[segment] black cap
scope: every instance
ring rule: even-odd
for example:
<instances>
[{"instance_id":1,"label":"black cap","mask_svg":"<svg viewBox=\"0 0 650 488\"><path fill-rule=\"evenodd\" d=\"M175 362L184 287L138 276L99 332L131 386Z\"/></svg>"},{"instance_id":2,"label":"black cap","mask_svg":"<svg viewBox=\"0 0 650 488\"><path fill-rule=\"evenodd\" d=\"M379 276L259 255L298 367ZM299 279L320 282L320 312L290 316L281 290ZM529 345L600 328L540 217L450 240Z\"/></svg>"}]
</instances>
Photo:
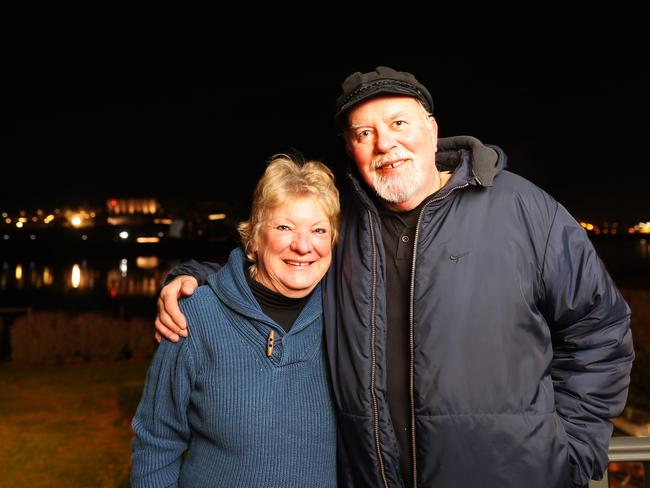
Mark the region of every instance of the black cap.
<instances>
[{"instance_id":1,"label":"black cap","mask_svg":"<svg viewBox=\"0 0 650 488\"><path fill-rule=\"evenodd\" d=\"M343 115L355 105L369 98L383 94L389 94L409 96L418 99L429 113L433 113L433 102L430 92L419 82L412 73L397 71L389 67L380 66L367 73L356 72L346 78L342 85L342 94L336 99L336 119L340 123Z\"/></svg>"}]
</instances>

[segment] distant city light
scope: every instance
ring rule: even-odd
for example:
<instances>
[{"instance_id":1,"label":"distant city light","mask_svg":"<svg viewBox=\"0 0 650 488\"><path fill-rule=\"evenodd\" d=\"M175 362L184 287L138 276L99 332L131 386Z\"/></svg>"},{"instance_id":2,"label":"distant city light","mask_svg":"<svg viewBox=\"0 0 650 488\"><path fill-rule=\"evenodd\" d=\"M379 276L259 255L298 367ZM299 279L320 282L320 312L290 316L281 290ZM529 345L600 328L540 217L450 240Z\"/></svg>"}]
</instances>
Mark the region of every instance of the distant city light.
<instances>
[{"instance_id":1,"label":"distant city light","mask_svg":"<svg viewBox=\"0 0 650 488\"><path fill-rule=\"evenodd\" d=\"M17 264L15 270L15 277L18 281L22 280L23 274L23 269L21 264Z\"/></svg>"},{"instance_id":2,"label":"distant city light","mask_svg":"<svg viewBox=\"0 0 650 488\"><path fill-rule=\"evenodd\" d=\"M17 223L15 224L17 228L22 228L24 226L23 222L17 221L19 222L15 222Z\"/></svg>"},{"instance_id":3,"label":"distant city light","mask_svg":"<svg viewBox=\"0 0 650 488\"><path fill-rule=\"evenodd\" d=\"M129 233L126 231L122 231L118 234L121 239L127 239L129 237Z\"/></svg>"},{"instance_id":4,"label":"distant city light","mask_svg":"<svg viewBox=\"0 0 650 488\"><path fill-rule=\"evenodd\" d=\"M214 214L209 214L209 217L208 215L209 220L222 220L226 218L226 214L224 213L216 213Z\"/></svg>"},{"instance_id":5,"label":"distant city light","mask_svg":"<svg viewBox=\"0 0 650 488\"><path fill-rule=\"evenodd\" d=\"M128 267L128 263L127 259L123 258L120 262L119 269L122 277L126 277L127 275Z\"/></svg>"},{"instance_id":6,"label":"distant city light","mask_svg":"<svg viewBox=\"0 0 650 488\"><path fill-rule=\"evenodd\" d=\"M641 222L634 228L637 228L639 233L646 234L650 234L650 221L646 222Z\"/></svg>"},{"instance_id":7,"label":"distant city light","mask_svg":"<svg viewBox=\"0 0 650 488\"><path fill-rule=\"evenodd\" d=\"M76 215L72 217L70 221L71 223L74 227L78 227L82 224L82 220L80 216Z\"/></svg>"}]
</instances>

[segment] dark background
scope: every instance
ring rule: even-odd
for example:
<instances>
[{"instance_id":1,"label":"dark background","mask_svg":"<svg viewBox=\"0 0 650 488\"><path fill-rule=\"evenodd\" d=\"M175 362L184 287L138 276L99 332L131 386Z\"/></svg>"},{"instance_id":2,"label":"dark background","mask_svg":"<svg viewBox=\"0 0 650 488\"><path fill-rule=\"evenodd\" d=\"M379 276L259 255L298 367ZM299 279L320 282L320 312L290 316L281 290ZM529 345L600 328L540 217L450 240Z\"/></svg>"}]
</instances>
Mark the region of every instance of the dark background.
<instances>
[{"instance_id":1,"label":"dark background","mask_svg":"<svg viewBox=\"0 0 650 488\"><path fill-rule=\"evenodd\" d=\"M431 90L441 137L466 134L500 146L509 154L509 168L549 191L578 218L634 223L650 219L648 135L650 106L647 45L645 36L630 28L615 36L595 30L587 38L575 32L571 43L523 43L524 26L498 42L473 41L462 46L452 36L419 43L397 34L387 47L375 43L372 35L336 46L320 33L295 26L285 32L272 24L256 31L256 36L224 34L224 18L218 20L203 7L181 12L149 2L123 10L52 6L43 10L23 3L2 7L2 77L4 86L0 110L0 209L14 210L44 208L55 205L101 204L108 197L154 197L187 201L226 200L247 208L253 186L269 157L278 152L300 150L306 158L322 159L339 170L347 164L332 118L334 102L342 80L353 71L366 71L381 64L412 72ZM331 25L330 38L345 26ZM546 26L546 39L552 38L553 26Z\"/></svg>"}]
</instances>

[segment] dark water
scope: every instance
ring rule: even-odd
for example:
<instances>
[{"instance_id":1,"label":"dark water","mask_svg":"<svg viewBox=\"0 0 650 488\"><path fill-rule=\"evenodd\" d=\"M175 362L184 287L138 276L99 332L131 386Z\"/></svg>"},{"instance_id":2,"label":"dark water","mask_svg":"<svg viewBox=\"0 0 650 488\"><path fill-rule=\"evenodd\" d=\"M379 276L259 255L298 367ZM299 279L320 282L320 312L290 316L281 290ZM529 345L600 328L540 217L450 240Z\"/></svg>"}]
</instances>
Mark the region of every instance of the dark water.
<instances>
[{"instance_id":1,"label":"dark water","mask_svg":"<svg viewBox=\"0 0 650 488\"><path fill-rule=\"evenodd\" d=\"M165 276L169 270L188 259L151 255L130 255L109 257L72 255L55 259L39 256L33 258L19 257L0 257L0 309L30 307L34 310L91 311L111 312L125 315L155 316L155 302ZM222 262L228 257L222 252L215 252L211 257L196 256L200 259Z\"/></svg>"},{"instance_id":2,"label":"dark water","mask_svg":"<svg viewBox=\"0 0 650 488\"><path fill-rule=\"evenodd\" d=\"M594 238L593 243L600 257L611 276L620 288L650 289L650 238L626 237L615 239L604 237L600 238Z\"/></svg>"},{"instance_id":3,"label":"dark water","mask_svg":"<svg viewBox=\"0 0 650 488\"><path fill-rule=\"evenodd\" d=\"M35 310L61 310L76 311L97 310L149 316L155 316L155 302L165 275L171 268L188 258L178 257L133 254L109 257L99 255L85 256L58 252L53 256L22 257L0 256L0 309L12 307L30 307ZM606 239L593 240L598 253L619 288L650 288L650 239ZM223 262L227 256L227 250L217 250L209 255L195 255L199 259Z\"/></svg>"}]
</instances>

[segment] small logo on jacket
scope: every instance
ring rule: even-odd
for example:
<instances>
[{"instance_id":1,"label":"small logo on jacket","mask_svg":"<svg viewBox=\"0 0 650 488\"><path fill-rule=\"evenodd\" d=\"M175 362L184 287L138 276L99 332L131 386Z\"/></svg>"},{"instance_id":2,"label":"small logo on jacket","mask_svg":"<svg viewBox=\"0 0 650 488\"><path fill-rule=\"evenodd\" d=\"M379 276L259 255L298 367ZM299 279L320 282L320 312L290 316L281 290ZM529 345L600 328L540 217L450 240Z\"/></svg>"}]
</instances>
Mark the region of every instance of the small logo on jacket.
<instances>
[{"instance_id":1,"label":"small logo on jacket","mask_svg":"<svg viewBox=\"0 0 650 488\"><path fill-rule=\"evenodd\" d=\"M449 257L451 261L455 263L457 262L464 257L470 253L468 252L464 252L466 253L455 254L451 254Z\"/></svg>"}]
</instances>

